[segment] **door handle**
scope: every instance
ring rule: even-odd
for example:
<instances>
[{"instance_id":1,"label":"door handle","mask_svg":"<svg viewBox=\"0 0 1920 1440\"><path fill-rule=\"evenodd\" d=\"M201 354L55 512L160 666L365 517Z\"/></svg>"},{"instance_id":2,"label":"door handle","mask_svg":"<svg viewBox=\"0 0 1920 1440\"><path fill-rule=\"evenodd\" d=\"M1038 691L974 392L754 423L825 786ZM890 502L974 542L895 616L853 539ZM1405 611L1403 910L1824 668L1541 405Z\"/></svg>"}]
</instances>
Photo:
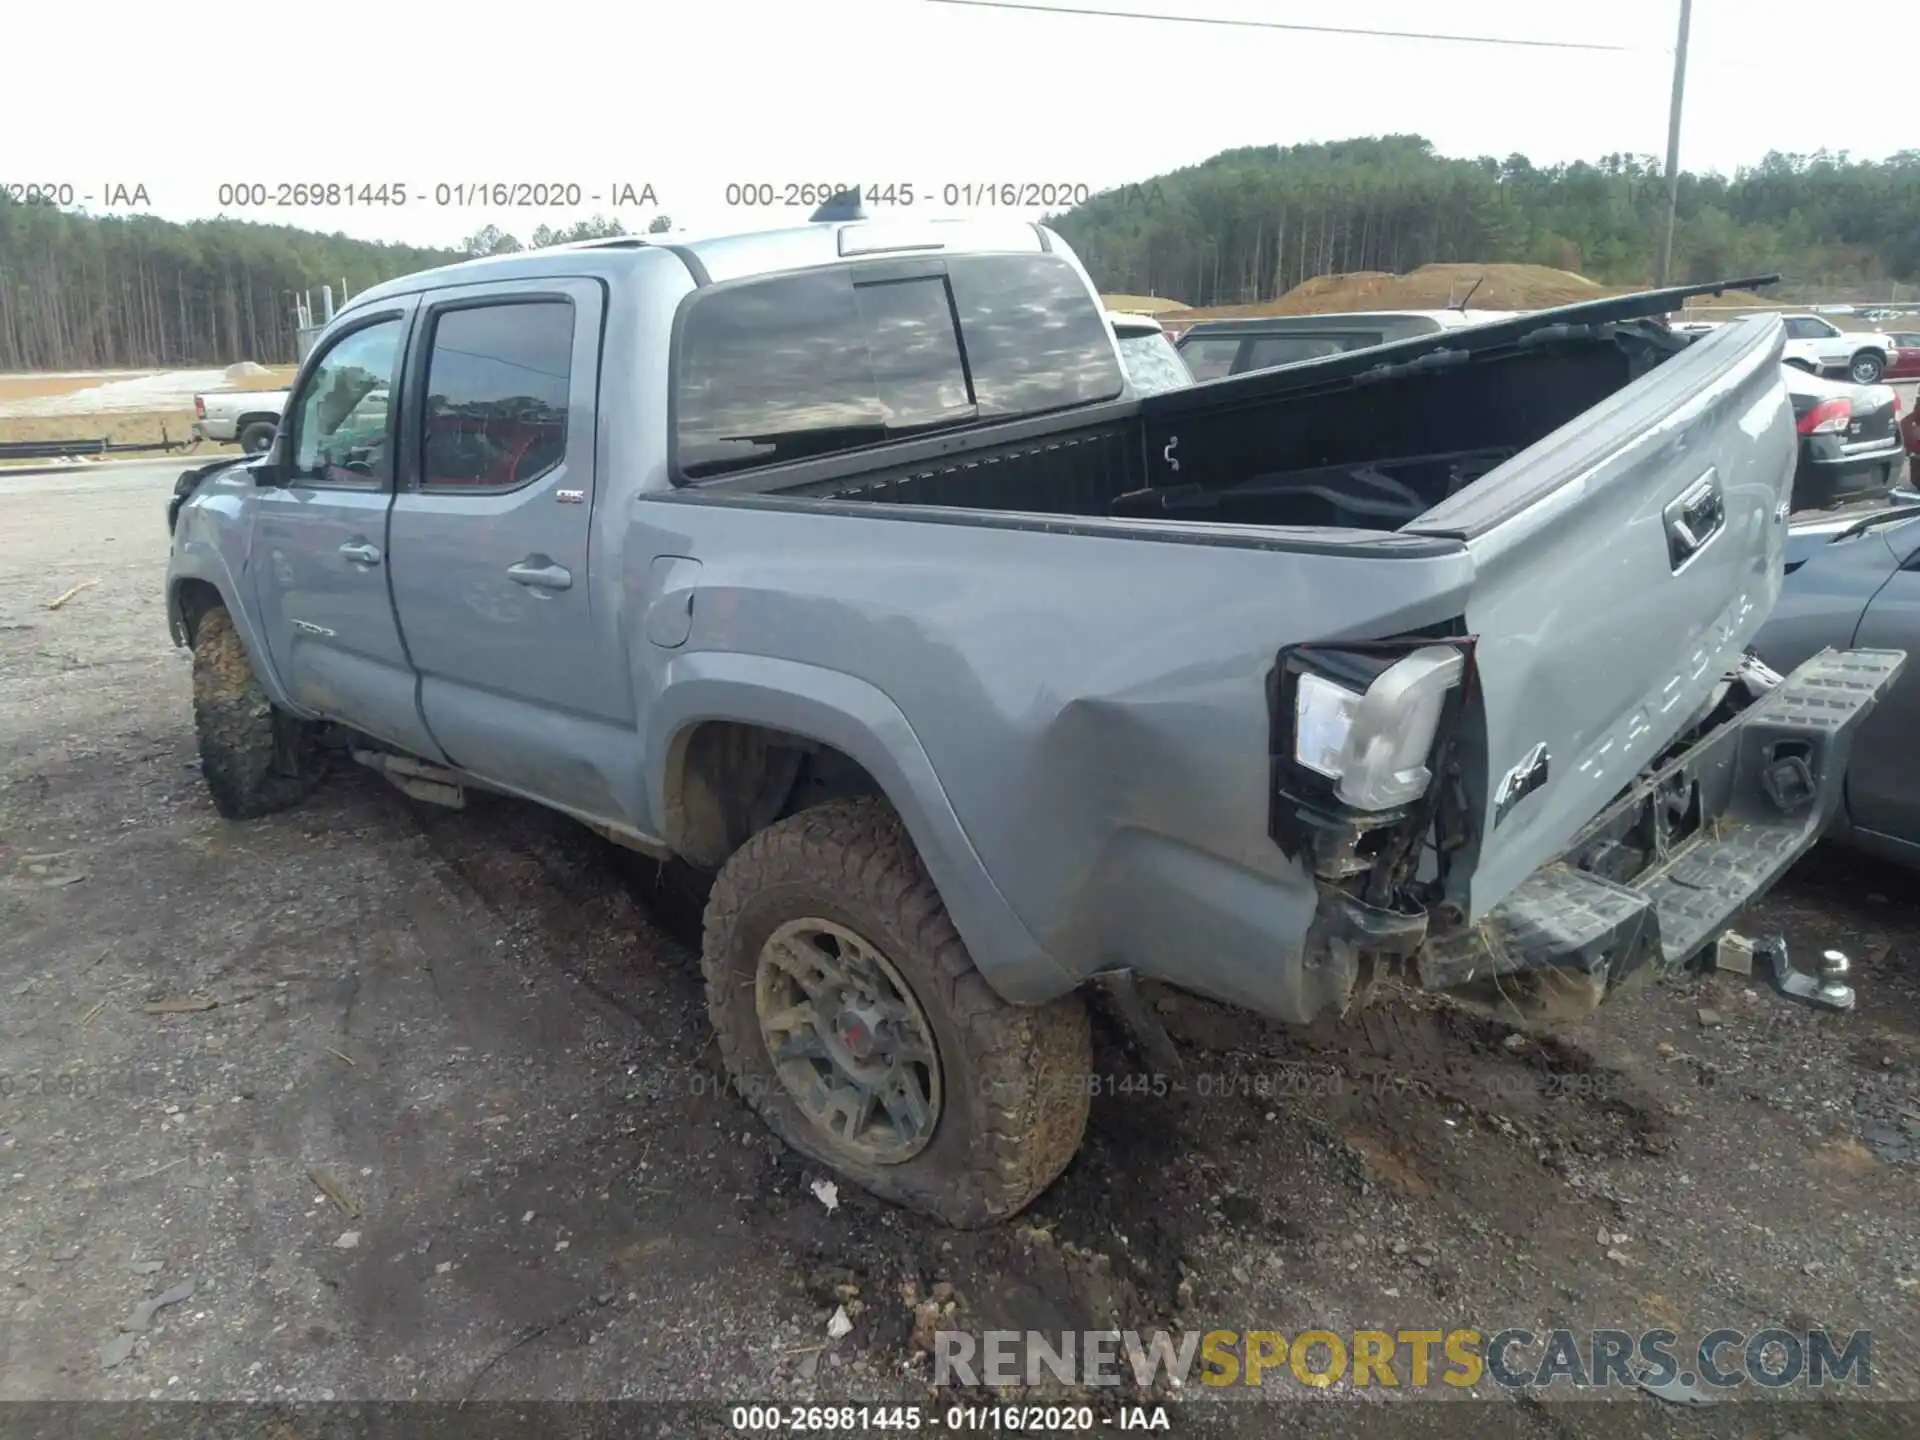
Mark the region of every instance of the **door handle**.
<instances>
[{"instance_id":1,"label":"door handle","mask_svg":"<svg viewBox=\"0 0 1920 1440\"><path fill-rule=\"evenodd\" d=\"M535 563L545 557L531 557L509 567L506 572L509 578L522 585L539 590L558 591L570 588L572 581L571 572L553 562Z\"/></svg>"},{"instance_id":2,"label":"door handle","mask_svg":"<svg viewBox=\"0 0 1920 1440\"><path fill-rule=\"evenodd\" d=\"M339 546L339 553L353 563L372 566L379 564L382 558L382 553L378 547L366 542L355 542Z\"/></svg>"}]
</instances>

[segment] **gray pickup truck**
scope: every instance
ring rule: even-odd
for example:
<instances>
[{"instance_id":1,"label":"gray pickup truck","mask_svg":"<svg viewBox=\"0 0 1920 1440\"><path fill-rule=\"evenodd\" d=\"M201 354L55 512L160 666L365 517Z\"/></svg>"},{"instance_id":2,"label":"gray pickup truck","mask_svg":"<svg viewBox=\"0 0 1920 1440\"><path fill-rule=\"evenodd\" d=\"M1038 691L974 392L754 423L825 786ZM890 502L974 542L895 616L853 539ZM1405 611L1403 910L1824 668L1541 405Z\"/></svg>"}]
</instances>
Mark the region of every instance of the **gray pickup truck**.
<instances>
[{"instance_id":1,"label":"gray pickup truck","mask_svg":"<svg viewBox=\"0 0 1920 1440\"><path fill-rule=\"evenodd\" d=\"M1019 1211L1076 1153L1093 1089L1085 986L1149 978L1296 1023L1397 985L1566 986L1596 1000L1632 976L1687 962L1812 843L1837 807L1855 727L1905 660L1901 652L1823 652L1783 679L1745 655L1780 588L1795 440L1775 318L1730 325L1690 346L1658 319L1705 286L1606 300L1144 396L1129 384L1093 285L1058 235L1011 219L917 222L849 219L698 242L615 238L427 271L359 294L312 349L268 453L184 473L170 508L169 624L191 654L203 775L223 816L250 818L299 801L342 749L421 799L459 805L472 787L540 801L633 848L713 872L702 959L721 1056L742 1098L794 1147L880 1195L965 1226Z\"/></svg>"}]
</instances>

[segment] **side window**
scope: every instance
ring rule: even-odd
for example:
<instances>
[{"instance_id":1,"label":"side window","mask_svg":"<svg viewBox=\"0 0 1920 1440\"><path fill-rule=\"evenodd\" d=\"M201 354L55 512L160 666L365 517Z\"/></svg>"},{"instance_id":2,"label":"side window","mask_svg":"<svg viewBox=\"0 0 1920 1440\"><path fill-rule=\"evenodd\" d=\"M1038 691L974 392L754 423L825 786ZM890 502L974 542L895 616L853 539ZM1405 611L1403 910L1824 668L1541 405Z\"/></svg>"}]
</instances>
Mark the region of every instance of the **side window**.
<instances>
[{"instance_id":1,"label":"side window","mask_svg":"<svg viewBox=\"0 0 1920 1440\"><path fill-rule=\"evenodd\" d=\"M385 488L392 479L392 457L388 434L388 403L403 330L402 321L396 317L363 327L344 336L326 352L291 409L294 417L292 470L295 476L314 483L374 489Z\"/></svg>"},{"instance_id":2,"label":"side window","mask_svg":"<svg viewBox=\"0 0 1920 1440\"><path fill-rule=\"evenodd\" d=\"M1198 382L1229 375L1242 344L1238 338L1216 339L1197 339L1180 348L1180 355Z\"/></svg>"},{"instance_id":3,"label":"side window","mask_svg":"<svg viewBox=\"0 0 1920 1440\"><path fill-rule=\"evenodd\" d=\"M1382 342L1380 338L1361 335L1294 335L1268 337L1256 340L1249 346L1248 370L1259 370L1337 354L1353 349L1369 348Z\"/></svg>"},{"instance_id":4,"label":"side window","mask_svg":"<svg viewBox=\"0 0 1920 1440\"><path fill-rule=\"evenodd\" d=\"M482 304L439 312L433 319L428 361L420 485L423 491L508 490L528 483L559 464L565 453L574 322L573 305L565 299Z\"/></svg>"}]
</instances>

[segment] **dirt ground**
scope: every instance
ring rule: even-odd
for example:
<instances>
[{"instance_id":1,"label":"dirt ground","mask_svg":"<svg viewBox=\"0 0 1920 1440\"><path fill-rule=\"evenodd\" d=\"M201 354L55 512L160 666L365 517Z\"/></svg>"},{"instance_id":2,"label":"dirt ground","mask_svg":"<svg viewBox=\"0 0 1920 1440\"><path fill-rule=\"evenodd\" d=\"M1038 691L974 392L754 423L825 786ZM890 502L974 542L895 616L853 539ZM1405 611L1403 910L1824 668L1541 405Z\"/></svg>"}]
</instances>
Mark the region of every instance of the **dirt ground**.
<instances>
[{"instance_id":1,"label":"dirt ground","mask_svg":"<svg viewBox=\"0 0 1920 1440\"><path fill-rule=\"evenodd\" d=\"M1839 945L1855 960L1862 1003L1846 1016L1797 1009L1731 976L1679 978L1626 998L1584 1026L1537 1034L1433 1002L1295 1033L1192 999L1161 997L1191 1081L1182 1094L1101 1093L1081 1156L1018 1223L983 1233L948 1233L843 1187L831 1212L810 1188L821 1176L777 1145L721 1087L694 958L694 906L650 865L537 808L480 798L463 814L419 807L364 772L336 773L304 808L249 825L218 820L201 786L189 717L188 661L165 634L163 503L177 466L0 481L0 1398L929 1400L912 1303L950 1284L965 1328L1471 1328L1872 1329L1872 1399L1920 1400L1920 893L1909 874L1821 851L1787 879L1748 928L1781 931L1803 952ZM1476 1434L1868 1434L1896 1409L1814 1398L1765 1415L1677 1407L1632 1390L1603 1401L1521 1398L1482 1382ZM1400 1393L1294 1390L1287 1413L1349 1432L1391 1400L1394 1433L1459 1433L1456 1406ZM1190 1391L1166 1398L1180 1433L1280 1433L1272 1405ZM1114 1078L1147 1068L1101 1027L1096 1059ZM830 1342L827 1320L845 1302L852 1332Z\"/></svg>"}]
</instances>

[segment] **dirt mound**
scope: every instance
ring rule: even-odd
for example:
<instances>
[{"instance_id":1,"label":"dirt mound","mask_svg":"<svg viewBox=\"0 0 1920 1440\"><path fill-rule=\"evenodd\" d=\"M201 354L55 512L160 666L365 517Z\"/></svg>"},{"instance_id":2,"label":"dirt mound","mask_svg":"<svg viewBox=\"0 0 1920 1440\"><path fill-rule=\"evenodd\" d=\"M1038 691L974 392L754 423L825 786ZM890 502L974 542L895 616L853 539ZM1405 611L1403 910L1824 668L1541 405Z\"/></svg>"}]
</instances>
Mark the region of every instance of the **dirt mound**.
<instances>
[{"instance_id":1,"label":"dirt mound","mask_svg":"<svg viewBox=\"0 0 1920 1440\"><path fill-rule=\"evenodd\" d=\"M1640 287L1609 287L1577 273L1540 265L1506 264L1439 263L1426 265L1404 275L1373 271L1314 276L1273 301L1182 311L1181 320L1234 316L1287 315L1404 309L1438 309L1456 305L1471 295L1470 306L1476 309L1509 310L1540 309L1629 292Z\"/></svg>"}]
</instances>

